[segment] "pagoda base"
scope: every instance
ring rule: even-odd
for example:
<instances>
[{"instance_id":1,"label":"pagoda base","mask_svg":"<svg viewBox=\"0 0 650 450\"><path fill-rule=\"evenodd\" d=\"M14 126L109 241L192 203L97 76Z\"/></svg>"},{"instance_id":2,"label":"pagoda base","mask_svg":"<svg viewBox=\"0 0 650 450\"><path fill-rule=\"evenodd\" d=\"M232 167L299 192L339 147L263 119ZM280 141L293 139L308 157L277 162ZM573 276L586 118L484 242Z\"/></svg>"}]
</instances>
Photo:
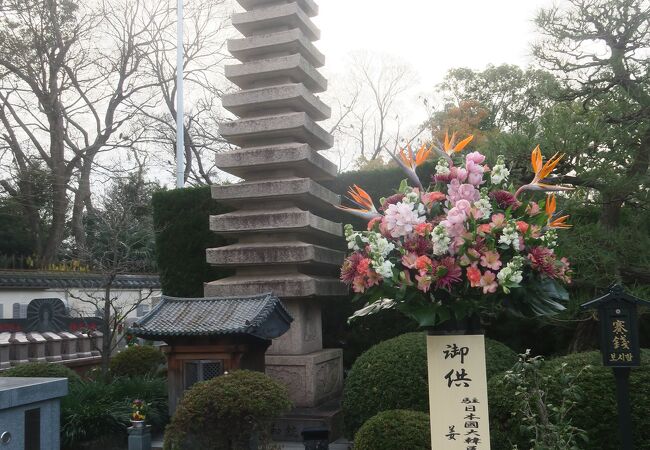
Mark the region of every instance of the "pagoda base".
<instances>
[{"instance_id":1,"label":"pagoda base","mask_svg":"<svg viewBox=\"0 0 650 450\"><path fill-rule=\"evenodd\" d=\"M265 359L266 365L266 374L283 384L288 388L290 399L295 408L312 408L336 398L340 395L343 385L343 362L341 349L325 349L302 355L266 355Z\"/></svg>"},{"instance_id":2,"label":"pagoda base","mask_svg":"<svg viewBox=\"0 0 650 450\"><path fill-rule=\"evenodd\" d=\"M272 437L275 442L283 441L288 442L303 442L301 432L307 428L321 427L329 429L329 438L330 442L335 441L343 436L343 418L340 403L340 398L336 398L318 407L310 408L295 408L289 413L273 422L272 427Z\"/></svg>"}]
</instances>

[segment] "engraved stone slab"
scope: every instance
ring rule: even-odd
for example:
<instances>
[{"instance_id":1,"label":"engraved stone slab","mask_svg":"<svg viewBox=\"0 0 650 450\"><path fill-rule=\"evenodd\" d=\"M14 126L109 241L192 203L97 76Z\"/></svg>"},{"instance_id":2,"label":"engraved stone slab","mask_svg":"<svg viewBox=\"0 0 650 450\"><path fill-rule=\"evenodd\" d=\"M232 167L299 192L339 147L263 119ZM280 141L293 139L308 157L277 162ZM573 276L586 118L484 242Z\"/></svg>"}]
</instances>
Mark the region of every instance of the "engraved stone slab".
<instances>
[{"instance_id":1,"label":"engraved stone slab","mask_svg":"<svg viewBox=\"0 0 650 450\"><path fill-rule=\"evenodd\" d=\"M266 373L286 385L289 391L291 400L297 408L321 403L338 395L342 387L343 380L342 349L327 349L304 355L276 355L266 354Z\"/></svg>"}]
</instances>

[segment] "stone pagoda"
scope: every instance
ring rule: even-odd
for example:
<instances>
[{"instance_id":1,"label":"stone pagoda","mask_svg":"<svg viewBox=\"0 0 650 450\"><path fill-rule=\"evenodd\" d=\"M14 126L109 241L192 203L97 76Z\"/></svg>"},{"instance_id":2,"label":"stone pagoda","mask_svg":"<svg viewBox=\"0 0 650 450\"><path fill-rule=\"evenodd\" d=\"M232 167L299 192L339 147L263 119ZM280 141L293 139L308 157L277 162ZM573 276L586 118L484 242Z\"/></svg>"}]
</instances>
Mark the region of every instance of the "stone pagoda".
<instances>
[{"instance_id":1,"label":"stone pagoda","mask_svg":"<svg viewBox=\"0 0 650 450\"><path fill-rule=\"evenodd\" d=\"M205 284L205 296L245 296L271 292L280 298L294 319L289 332L273 342L266 355L266 372L287 385L296 408L314 408L338 396L342 386L342 350L322 348L321 304L325 299L347 294L347 288L338 280L338 271L344 257L341 224L336 221L340 197L317 182L332 179L337 173L337 167L316 151L330 149L334 138L316 122L330 118L330 108L315 95L327 90L327 81L316 69L324 65L324 57L313 44L321 35L311 19L319 10L313 0L237 0L246 11L232 15L233 26L245 37L228 41L228 49L241 63L226 66L226 77L241 90L223 97L223 106L239 118L221 125L220 134L239 149L217 156L217 167L244 180L238 184L214 186L211 194L216 201L233 207L235 212L211 217L211 229L215 232L236 239L236 244L207 250L207 259L210 264L237 269L234 276Z\"/></svg>"}]
</instances>

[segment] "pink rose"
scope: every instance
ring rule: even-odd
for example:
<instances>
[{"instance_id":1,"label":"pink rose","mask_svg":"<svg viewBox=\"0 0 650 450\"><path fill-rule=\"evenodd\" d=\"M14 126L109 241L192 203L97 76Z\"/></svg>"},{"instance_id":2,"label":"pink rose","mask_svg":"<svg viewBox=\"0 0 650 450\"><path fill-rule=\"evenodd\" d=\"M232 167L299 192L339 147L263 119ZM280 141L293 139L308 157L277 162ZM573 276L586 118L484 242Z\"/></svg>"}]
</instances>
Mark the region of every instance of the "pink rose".
<instances>
[{"instance_id":1,"label":"pink rose","mask_svg":"<svg viewBox=\"0 0 650 450\"><path fill-rule=\"evenodd\" d=\"M466 221L467 217L464 211L458 208L454 207L447 213L447 217L446 221L452 226L462 224Z\"/></svg>"},{"instance_id":2,"label":"pink rose","mask_svg":"<svg viewBox=\"0 0 650 450\"><path fill-rule=\"evenodd\" d=\"M458 167L452 167L450 173L451 176L460 182L464 182L467 178L468 172L466 169Z\"/></svg>"},{"instance_id":3,"label":"pink rose","mask_svg":"<svg viewBox=\"0 0 650 450\"><path fill-rule=\"evenodd\" d=\"M482 164L485 160L485 156L480 153L476 151L466 155L466 162L470 162L470 161L476 164Z\"/></svg>"}]
</instances>

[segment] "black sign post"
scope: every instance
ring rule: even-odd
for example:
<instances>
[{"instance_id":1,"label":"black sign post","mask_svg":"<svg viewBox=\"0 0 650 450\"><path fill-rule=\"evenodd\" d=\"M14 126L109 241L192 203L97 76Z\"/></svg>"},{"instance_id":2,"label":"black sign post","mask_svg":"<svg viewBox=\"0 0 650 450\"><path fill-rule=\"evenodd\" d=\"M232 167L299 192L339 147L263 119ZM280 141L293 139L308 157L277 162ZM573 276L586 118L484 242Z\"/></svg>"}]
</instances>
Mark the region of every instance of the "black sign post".
<instances>
[{"instance_id":1,"label":"black sign post","mask_svg":"<svg viewBox=\"0 0 650 450\"><path fill-rule=\"evenodd\" d=\"M650 306L650 302L636 298L624 292L623 286L614 285L606 295L581 305L581 309L597 309L600 323L600 343L604 366L612 368L616 382L620 440L622 450L633 450L633 438L631 425L632 421L629 391L629 379L631 368L640 366L640 352L637 305L646 305Z\"/></svg>"}]
</instances>

